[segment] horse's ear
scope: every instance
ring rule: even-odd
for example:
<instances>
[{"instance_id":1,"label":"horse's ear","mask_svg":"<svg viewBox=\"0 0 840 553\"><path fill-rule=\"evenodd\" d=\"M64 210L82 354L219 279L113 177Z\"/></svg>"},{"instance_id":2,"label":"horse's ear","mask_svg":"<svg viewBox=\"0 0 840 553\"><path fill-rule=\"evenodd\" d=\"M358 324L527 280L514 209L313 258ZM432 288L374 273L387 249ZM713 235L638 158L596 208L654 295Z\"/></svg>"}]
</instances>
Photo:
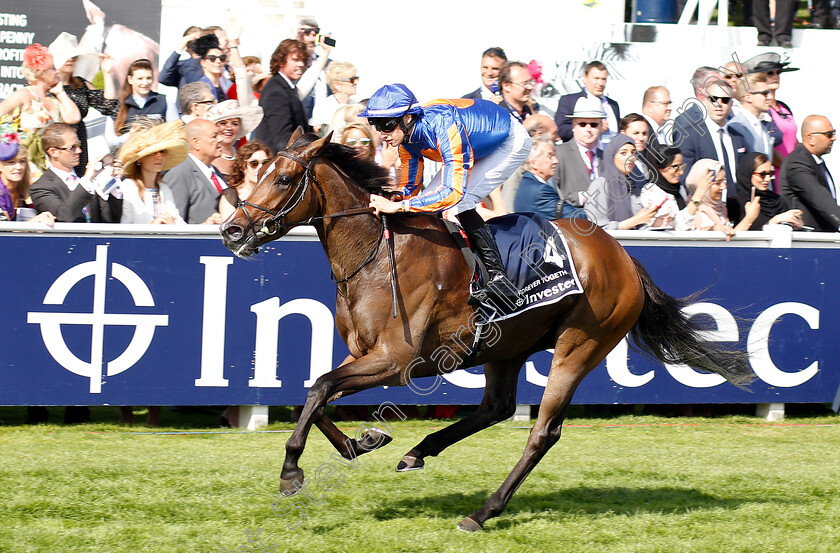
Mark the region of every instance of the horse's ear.
<instances>
[{"instance_id":1,"label":"horse's ear","mask_svg":"<svg viewBox=\"0 0 840 553\"><path fill-rule=\"evenodd\" d=\"M331 141L332 133L331 133L326 136L314 141L307 146L302 155L303 159L310 159L318 155Z\"/></svg>"},{"instance_id":2,"label":"horse's ear","mask_svg":"<svg viewBox=\"0 0 840 553\"><path fill-rule=\"evenodd\" d=\"M293 143L297 141L304 133L303 127L298 126L290 138L285 149L289 149Z\"/></svg>"},{"instance_id":3,"label":"horse's ear","mask_svg":"<svg viewBox=\"0 0 840 553\"><path fill-rule=\"evenodd\" d=\"M332 138L335 131L331 131L327 134L326 139L326 143L328 143L332 142Z\"/></svg>"}]
</instances>

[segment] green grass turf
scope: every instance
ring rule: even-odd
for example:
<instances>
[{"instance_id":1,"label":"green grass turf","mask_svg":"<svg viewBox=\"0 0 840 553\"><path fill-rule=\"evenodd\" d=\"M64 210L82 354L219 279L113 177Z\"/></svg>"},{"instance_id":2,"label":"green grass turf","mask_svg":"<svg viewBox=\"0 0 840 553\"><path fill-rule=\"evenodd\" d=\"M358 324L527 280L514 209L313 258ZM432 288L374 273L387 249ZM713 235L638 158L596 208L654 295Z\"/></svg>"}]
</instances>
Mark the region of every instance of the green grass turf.
<instances>
[{"instance_id":1,"label":"green grass turf","mask_svg":"<svg viewBox=\"0 0 840 553\"><path fill-rule=\"evenodd\" d=\"M305 521L291 530L297 514L280 518L272 513L287 433L216 432L217 415L194 419L165 412L161 429L113 425L115 408L94 409L93 423L73 426L15 424L21 410L0 407L0 493L0 552L176 552L261 551L255 544L248 550L245 530L261 530L260 539L276 551L419 552L549 551L624 552L835 552L840 550L840 421L833 415L790 418L781 424L764 423L755 417L671 418L627 415L609 419L571 418L560 441L530 475L501 516L490 520L481 534L457 532L456 523L477 508L499 486L521 454L528 434L526 425L506 421L450 448L419 471L398 474L393 470L404 453L445 421L416 420L394 423L394 441L385 448L358 458L358 467L348 467L331 458L334 450L315 429L300 463L311 480L320 466L331 462L342 473L323 478L331 490L314 492ZM304 498L279 498L279 510ZM152 434L185 428L198 434ZM350 434L363 423L338 423ZM273 423L269 430L291 430L289 423Z\"/></svg>"}]
</instances>

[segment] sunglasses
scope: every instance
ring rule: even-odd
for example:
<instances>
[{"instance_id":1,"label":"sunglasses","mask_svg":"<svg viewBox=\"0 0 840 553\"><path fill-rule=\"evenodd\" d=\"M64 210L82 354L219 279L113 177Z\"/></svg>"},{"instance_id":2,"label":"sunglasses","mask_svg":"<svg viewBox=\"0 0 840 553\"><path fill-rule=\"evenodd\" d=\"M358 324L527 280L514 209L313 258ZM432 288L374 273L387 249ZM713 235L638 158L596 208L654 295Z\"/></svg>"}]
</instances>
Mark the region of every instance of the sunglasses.
<instances>
[{"instance_id":1,"label":"sunglasses","mask_svg":"<svg viewBox=\"0 0 840 553\"><path fill-rule=\"evenodd\" d=\"M247 162L247 166L253 169L258 168L258 167L267 165L272 160L268 159L264 159L266 160L250 160Z\"/></svg>"},{"instance_id":2,"label":"sunglasses","mask_svg":"<svg viewBox=\"0 0 840 553\"><path fill-rule=\"evenodd\" d=\"M769 71L764 72L769 76L775 76L780 75L781 71L777 70L773 70Z\"/></svg>"},{"instance_id":3,"label":"sunglasses","mask_svg":"<svg viewBox=\"0 0 840 553\"><path fill-rule=\"evenodd\" d=\"M399 118L369 118L368 121L373 128L380 132L389 133L394 131L397 127L399 123Z\"/></svg>"},{"instance_id":4,"label":"sunglasses","mask_svg":"<svg viewBox=\"0 0 840 553\"><path fill-rule=\"evenodd\" d=\"M581 128L589 127L594 128L598 128L601 126L601 122L577 122L577 126Z\"/></svg>"},{"instance_id":5,"label":"sunglasses","mask_svg":"<svg viewBox=\"0 0 840 553\"><path fill-rule=\"evenodd\" d=\"M825 135L828 139L832 139L834 138L836 134L836 130L833 130L829 131L824 131L812 132L808 134L815 135L820 134Z\"/></svg>"},{"instance_id":6,"label":"sunglasses","mask_svg":"<svg viewBox=\"0 0 840 553\"><path fill-rule=\"evenodd\" d=\"M225 62L227 61L227 55L223 54L221 55L206 55L204 59L214 62L218 60L224 63Z\"/></svg>"},{"instance_id":7,"label":"sunglasses","mask_svg":"<svg viewBox=\"0 0 840 553\"><path fill-rule=\"evenodd\" d=\"M725 105L730 103L729 102L731 101L731 97L709 96L706 97L713 103L720 103Z\"/></svg>"},{"instance_id":8,"label":"sunglasses","mask_svg":"<svg viewBox=\"0 0 840 553\"><path fill-rule=\"evenodd\" d=\"M405 115L410 111L416 100L415 96L412 94L411 100L408 103L408 105L405 110L400 116L393 118L368 118L368 122L378 131L388 133L393 132L397 127Z\"/></svg>"},{"instance_id":9,"label":"sunglasses","mask_svg":"<svg viewBox=\"0 0 840 553\"><path fill-rule=\"evenodd\" d=\"M341 78L339 82L347 82L351 84L355 84L358 82L359 78L358 76L353 76L353 77L342 79Z\"/></svg>"},{"instance_id":10,"label":"sunglasses","mask_svg":"<svg viewBox=\"0 0 840 553\"><path fill-rule=\"evenodd\" d=\"M308 27L301 27L299 30L302 34L307 36L309 35L316 34L318 33L320 29L316 28Z\"/></svg>"},{"instance_id":11,"label":"sunglasses","mask_svg":"<svg viewBox=\"0 0 840 553\"><path fill-rule=\"evenodd\" d=\"M686 166L686 162L681 164L677 164L668 166L668 168L669 168L677 172L684 170Z\"/></svg>"},{"instance_id":12,"label":"sunglasses","mask_svg":"<svg viewBox=\"0 0 840 553\"><path fill-rule=\"evenodd\" d=\"M764 172L753 172L753 174L759 176L763 180L771 178L775 175L775 171L768 171Z\"/></svg>"},{"instance_id":13,"label":"sunglasses","mask_svg":"<svg viewBox=\"0 0 840 553\"><path fill-rule=\"evenodd\" d=\"M357 144L360 144L364 146L369 146L372 140L366 137L362 138L348 138L344 144L351 147Z\"/></svg>"},{"instance_id":14,"label":"sunglasses","mask_svg":"<svg viewBox=\"0 0 840 553\"><path fill-rule=\"evenodd\" d=\"M80 143L78 143L65 147L54 147L55 149L69 152L77 150L80 151L82 150L82 147ZM813 133L811 134L815 134L817 133Z\"/></svg>"},{"instance_id":15,"label":"sunglasses","mask_svg":"<svg viewBox=\"0 0 840 553\"><path fill-rule=\"evenodd\" d=\"M747 93L752 94L758 94L762 95L766 98L770 95L771 91L770 89L766 89L768 90L756 91L750 91Z\"/></svg>"}]
</instances>

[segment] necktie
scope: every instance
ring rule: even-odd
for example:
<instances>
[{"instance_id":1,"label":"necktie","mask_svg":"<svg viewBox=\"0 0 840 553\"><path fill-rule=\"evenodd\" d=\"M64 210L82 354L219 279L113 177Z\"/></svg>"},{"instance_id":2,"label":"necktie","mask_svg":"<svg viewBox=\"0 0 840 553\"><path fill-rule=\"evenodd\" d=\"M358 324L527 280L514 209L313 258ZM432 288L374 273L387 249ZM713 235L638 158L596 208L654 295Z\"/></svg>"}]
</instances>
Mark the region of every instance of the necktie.
<instances>
[{"instance_id":1,"label":"necktie","mask_svg":"<svg viewBox=\"0 0 840 553\"><path fill-rule=\"evenodd\" d=\"M828 188L833 198L837 201L836 191L834 187L833 179L832 179L830 174L826 166L825 161L819 164L821 169Z\"/></svg>"},{"instance_id":2,"label":"necktie","mask_svg":"<svg viewBox=\"0 0 840 553\"><path fill-rule=\"evenodd\" d=\"M727 182L727 191L734 194L736 185L731 172L728 153L723 140L724 130L722 127L719 131L719 139L723 160L721 160L724 164Z\"/></svg>"},{"instance_id":3,"label":"necktie","mask_svg":"<svg viewBox=\"0 0 840 553\"><path fill-rule=\"evenodd\" d=\"M589 168L590 176L590 181L595 175L594 158L595 156L594 151L590 149L586 151L586 154L589 160L590 164L590 170Z\"/></svg>"},{"instance_id":4,"label":"necktie","mask_svg":"<svg viewBox=\"0 0 840 553\"><path fill-rule=\"evenodd\" d=\"M223 192L223 188L216 175L214 172L211 172L211 181L214 185L219 193Z\"/></svg>"}]
</instances>

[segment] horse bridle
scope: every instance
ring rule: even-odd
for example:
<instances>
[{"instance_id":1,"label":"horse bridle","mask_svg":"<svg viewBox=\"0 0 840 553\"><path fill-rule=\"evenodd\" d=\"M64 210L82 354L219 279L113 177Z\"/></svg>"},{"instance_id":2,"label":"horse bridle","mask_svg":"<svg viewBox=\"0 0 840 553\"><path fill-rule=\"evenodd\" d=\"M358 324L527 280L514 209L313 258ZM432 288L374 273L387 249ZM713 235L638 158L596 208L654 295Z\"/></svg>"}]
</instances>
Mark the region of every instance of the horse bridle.
<instances>
[{"instance_id":1,"label":"horse bridle","mask_svg":"<svg viewBox=\"0 0 840 553\"><path fill-rule=\"evenodd\" d=\"M309 162L287 151L281 151L276 154L291 160L304 167L304 171L296 185L293 193L279 211L272 210L263 206L242 200L237 203L237 210L241 209L248 221L255 244L259 241L256 226L245 207L252 207L272 216L265 220L259 232L265 235L271 235L283 228L293 228L299 226L311 225L315 221L373 213L374 209L370 207L360 208L355 208L323 216L310 217L302 221L290 223L280 221L295 209L303 199L312 181L316 184L323 205L325 205L325 195L323 189L314 172L314 167L318 160L317 156L312 158ZM378 241L374 249L361 265L347 277L338 280L333 273L331 276L334 283L338 283L350 280L375 258L383 240L384 232L380 232Z\"/></svg>"}]
</instances>

